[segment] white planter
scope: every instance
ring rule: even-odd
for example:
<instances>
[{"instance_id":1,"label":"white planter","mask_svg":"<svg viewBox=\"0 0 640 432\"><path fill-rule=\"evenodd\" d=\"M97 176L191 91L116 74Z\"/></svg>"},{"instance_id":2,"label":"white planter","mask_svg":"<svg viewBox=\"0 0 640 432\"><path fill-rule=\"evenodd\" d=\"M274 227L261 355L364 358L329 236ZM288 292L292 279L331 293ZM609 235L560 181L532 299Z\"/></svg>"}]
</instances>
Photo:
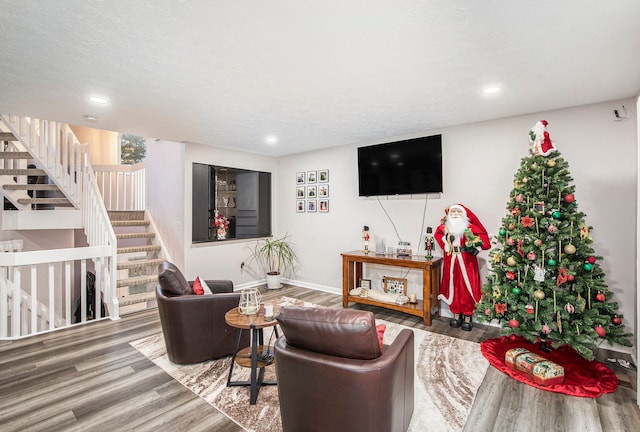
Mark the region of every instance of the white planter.
<instances>
[{"instance_id":1,"label":"white planter","mask_svg":"<svg viewBox=\"0 0 640 432\"><path fill-rule=\"evenodd\" d=\"M281 274L279 273L268 273L266 277L267 281L267 289L277 289L282 288L281 279Z\"/></svg>"}]
</instances>

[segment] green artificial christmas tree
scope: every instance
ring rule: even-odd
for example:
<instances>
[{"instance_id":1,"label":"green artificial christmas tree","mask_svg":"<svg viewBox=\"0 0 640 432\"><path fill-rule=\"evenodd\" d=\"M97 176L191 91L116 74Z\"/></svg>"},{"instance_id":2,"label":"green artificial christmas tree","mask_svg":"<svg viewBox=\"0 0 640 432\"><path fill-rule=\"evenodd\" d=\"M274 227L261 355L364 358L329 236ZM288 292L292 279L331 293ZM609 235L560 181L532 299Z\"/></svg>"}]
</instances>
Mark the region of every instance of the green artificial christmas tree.
<instances>
[{"instance_id":1,"label":"green artificial christmas tree","mask_svg":"<svg viewBox=\"0 0 640 432\"><path fill-rule=\"evenodd\" d=\"M530 131L530 154L522 159L520 168L515 175L514 186L507 205L507 212L489 255L492 262L487 280L482 289L482 297L476 307L479 321L497 320L503 325L502 334L521 336L534 343L540 338L542 350L547 350L547 341L555 348L564 344L569 345L585 358L592 360L600 339L631 347L630 334L624 332L623 316L618 313L618 304L612 301L613 293L608 290L600 264L602 257L596 255L592 247L592 239L582 213L578 209L568 165L550 139L546 129L547 121L541 120Z\"/></svg>"}]
</instances>

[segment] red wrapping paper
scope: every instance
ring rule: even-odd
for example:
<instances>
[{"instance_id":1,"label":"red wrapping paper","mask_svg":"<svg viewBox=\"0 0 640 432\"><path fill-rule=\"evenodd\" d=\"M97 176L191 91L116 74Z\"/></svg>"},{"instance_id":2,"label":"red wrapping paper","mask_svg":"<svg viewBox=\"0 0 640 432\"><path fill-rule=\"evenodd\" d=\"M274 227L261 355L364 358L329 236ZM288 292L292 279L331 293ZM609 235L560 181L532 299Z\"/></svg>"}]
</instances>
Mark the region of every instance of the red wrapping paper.
<instances>
[{"instance_id":1,"label":"red wrapping paper","mask_svg":"<svg viewBox=\"0 0 640 432\"><path fill-rule=\"evenodd\" d=\"M618 380L614 372L598 361L589 361L585 359L568 346L562 346L557 349L553 349L548 353L543 352L538 349L538 344L534 345L522 338L511 340L505 336L500 338L490 339L481 343L481 352L493 367L517 380L536 388L548 391L581 397L595 398L607 393L612 393L616 391L618 386ZM508 349L521 347L540 355L564 367L565 377L563 384L540 385L533 382L528 375L519 372L512 369L505 364L505 355Z\"/></svg>"}]
</instances>

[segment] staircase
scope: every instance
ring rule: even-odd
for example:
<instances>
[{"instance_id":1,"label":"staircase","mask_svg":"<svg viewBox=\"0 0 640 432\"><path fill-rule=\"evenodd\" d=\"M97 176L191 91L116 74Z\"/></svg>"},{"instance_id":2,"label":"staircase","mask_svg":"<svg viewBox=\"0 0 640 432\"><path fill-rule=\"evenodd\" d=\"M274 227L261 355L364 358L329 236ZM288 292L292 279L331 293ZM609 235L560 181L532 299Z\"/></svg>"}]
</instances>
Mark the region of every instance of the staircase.
<instances>
[{"instance_id":1,"label":"staircase","mask_svg":"<svg viewBox=\"0 0 640 432\"><path fill-rule=\"evenodd\" d=\"M74 325L96 318L118 319L121 314L155 306L155 288L157 281L157 268L164 258L170 260L150 214L145 212L145 165L102 165L96 172L89 162L88 144L81 144L68 125L26 117L0 114L0 192L5 200L0 212L0 229L37 241L38 231L44 233L48 230L83 230L85 238L80 232L71 235L80 244L62 249L0 252L0 340L19 338ZM88 271L95 272L95 304L88 302L84 276ZM81 305L80 320L75 318L75 302ZM95 317L88 315L88 305L97 311Z\"/></svg>"},{"instance_id":2,"label":"staircase","mask_svg":"<svg viewBox=\"0 0 640 432\"><path fill-rule=\"evenodd\" d=\"M23 210L38 209L52 209L64 207L68 208L73 206L69 199L65 196L57 185L50 182L46 170L36 167L36 163L30 153L26 151L19 151L14 143L20 141L10 132L1 132L0 137L4 151L0 152L0 185L2 189L2 193L8 202L9 209Z\"/></svg>"},{"instance_id":3,"label":"staircase","mask_svg":"<svg viewBox=\"0 0 640 432\"><path fill-rule=\"evenodd\" d=\"M117 239L117 293L119 301L121 315L156 306L155 297L155 288L157 284L157 269L159 264L163 262L161 245L155 243L156 237L149 221L145 216L145 211L108 211L109 216Z\"/></svg>"}]
</instances>

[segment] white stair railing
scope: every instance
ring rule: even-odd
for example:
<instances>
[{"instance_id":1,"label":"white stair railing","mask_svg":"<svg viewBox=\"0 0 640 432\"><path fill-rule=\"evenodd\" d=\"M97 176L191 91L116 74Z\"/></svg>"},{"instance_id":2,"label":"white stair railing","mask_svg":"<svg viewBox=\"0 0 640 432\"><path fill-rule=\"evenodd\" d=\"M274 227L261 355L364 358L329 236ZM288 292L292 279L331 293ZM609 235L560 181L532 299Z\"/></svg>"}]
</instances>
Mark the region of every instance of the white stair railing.
<instances>
[{"instance_id":1,"label":"white stair railing","mask_svg":"<svg viewBox=\"0 0 640 432\"><path fill-rule=\"evenodd\" d=\"M99 288L100 282L105 280L105 274L109 274L109 263L112 259L110 246L91 247L4 253L0 254L0 318L0 339L14 339L67 327L75 324L72 287L79 285L73 281L80 281L80 323L86 323L89 318L102 319L102 302L106 297ZM92 306L96 314L92 317L87 316L88 305L87 300L86 278L87 270L91 267L96 271L96 292ZM30 304L26 310L22 307L24 291L27 293ZM39 316L42 309L41 305L45 305L48 316L43 320ZM42 325L43 321L47 324L45 329ZM28 312L28 318L22 315Z\"/></svg>"},{"instance_id":2,"label":"white stair railing","mask_svg":"<svg viewBox=\"0 0 640 432\"><path fill-rule=\"evenodd\" d=\"M145 210L146 198L146 167L144 163L139 163L134 165L93 165L92 167L96 180L107 210Z\"/></svg>"},{"instance_id":3,"label":"white stair railing","mask_svg":"<svg viewBox=\"0 0 640 432\"><path fill-rule=\"evenodd\" d=\"M0 119L8 130L12 133L32 156L38 167L44 170L70 202L78 209L83 189L81 172L88 159L86 155L88 151L88 146L80 143L71 129L67 124L21 116L9 115L1 115Z\"/></svg>"}]
</instances>

